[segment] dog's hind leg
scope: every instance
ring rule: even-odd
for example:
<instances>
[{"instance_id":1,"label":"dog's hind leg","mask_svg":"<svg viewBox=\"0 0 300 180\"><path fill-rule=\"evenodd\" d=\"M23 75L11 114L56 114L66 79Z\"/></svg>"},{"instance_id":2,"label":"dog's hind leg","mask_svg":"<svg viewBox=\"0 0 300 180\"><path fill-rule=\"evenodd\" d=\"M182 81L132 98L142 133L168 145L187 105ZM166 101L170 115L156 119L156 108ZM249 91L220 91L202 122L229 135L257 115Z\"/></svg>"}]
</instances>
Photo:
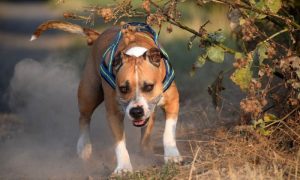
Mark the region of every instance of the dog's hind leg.
<instances>
[{"instance_id":1,"label":"dog's hind leg","mask_svg":"<svg viewBox=\"0 0 300 180\"><path fill-rule=\"evenodd\" d=\"M103 91L101 83L101 78L100 78L92 61L92 59L89 59L86 64L80 84L78 90L78 102L80 114L79 122L80 134L77 145L77 155L84 160L88 160L91 155L92 151L92 147L90 139L90 125L91 117L94 111L100 103L104 101Z\"/></svg>"}]
</instances>

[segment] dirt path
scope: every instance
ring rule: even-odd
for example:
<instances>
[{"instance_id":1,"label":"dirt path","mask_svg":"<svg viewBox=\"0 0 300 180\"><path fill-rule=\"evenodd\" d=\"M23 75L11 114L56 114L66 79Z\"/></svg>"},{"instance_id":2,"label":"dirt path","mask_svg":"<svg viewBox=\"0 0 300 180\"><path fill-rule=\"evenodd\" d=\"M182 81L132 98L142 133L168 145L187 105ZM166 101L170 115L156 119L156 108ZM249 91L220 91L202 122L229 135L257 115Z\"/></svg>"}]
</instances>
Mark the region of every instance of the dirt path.
<instances>
[{"instance_id":1,"label":"dirt path","mask_svg":"<svg viewBox=\"0 0 300 180\"><path fill-rule=\"evenodd\" d=\"M91 161L85 164L80 161L76 154L76 144L78 132L78 116L76 95L80 71L77 66L71 63L64 63L57 54L71 45L75 37L60 33L46 33L42 38L32 43L28 41L35 27L42 22L49 19L59 19L61 12L53 10L45 4L13 4L0 2L0 55L1 59L0 74L0 95L0 113L11 110L17 115L0 114L0 179L43 179L47 178L54 179L83 179L88 176L95 177L106 177L113 171L115 163L112 138L104 117L105 113L102 106L98 109L93 117L92 128L92 139L94 147L94 153ZM135 169L140 169L157 163L155 157L144 157L139 154L138 142L140 134L139 129L127 126L127 132L128 146ZM161 150L161 136L156 145ZM157 126L161 126L162 122L158 121ZM13 109L8 108L9 102ZM10 97L8 102L8 92ZM157 127L157 131L162 129Z\"/></svg>"},{"instance_id":2,"label":"dirt path","mask_svg":"<svg viewBox=\"0 0 300 180\"><path fill-rule=\"evenodd\" d=\"M93 156L88 163L84 163L76 156L76 144L78 136L78 115L76 93L79 80L78 69L74 64L63 63L58 59L49 57L46 61L40 62L32 60L23 60L16 65L14 74L11 82L11 87L10 91L11 95L10 102L16 115L10 117L6 115L0 116L0 134L4 137L0 143L0 179L42 179L46 178L69 179L83 179L89 176L97 178L109 176L114 169L116 164L111 133L105 119L105 113L103 105L98 108L93 116L92 129ZM158 115L153 136L153 144L155 148L155 154L149 154L143 157L140 153L139 145L140 129L132 126L130 122L125 119L127 145L131 158L132 163L135 170L151 167L153 165L162 165L162 131L164 127L164 122L161 115Z\"/></svg>"},{"instance_id":3,"label":"dirt path","mask_svg":"<svg viewBox=\"0 0 300 180\"><path fill-rule=\"evenodd\" d=\"M92 127L92 140L94 147L92 160L85 164L78 159L75 148L78 134L78 115L76 93L80 75L80 71L76 62L80 52L76 52L75 57L71 56L62 57L58 55L60 51L65 51L72 44L74 37L59 33L48 33L39 40L32 43L28 41L35 27L43 21L60 17L61 12L53 10L44 4L18 4L0 3L0 34L1 38L0 47L0 55L1 59L0 74L1 79L0 84L0 112L8 111L8 103L13 107L13 111L16 116L6 115L0 115L0 136L5 137L0 140L0 179L83 179L89 176L97 179L108 176L113 170L116 163L114 156L113 144L110 131L106 123L103 106L99 107L93 116ZM127 143L134 169L141 169L155 165L162 165L162 133L164 126L164 121L160 112L157 118L153 140L155 152L146 157L141 155L138 147L140 133L139 129L126 122L126 131ZM197 99L186 101L182 106L180 120L178 124L178 131L181 141L191 137L193 132L185 134L187 130L203 128L208 128L215 125L216 116L212 115L210 107L202 107ZM10 84L9 94L11 98L8 102L8 85ZM179 149L186 149L180 142Z\"/></svg>"}]
</instances>

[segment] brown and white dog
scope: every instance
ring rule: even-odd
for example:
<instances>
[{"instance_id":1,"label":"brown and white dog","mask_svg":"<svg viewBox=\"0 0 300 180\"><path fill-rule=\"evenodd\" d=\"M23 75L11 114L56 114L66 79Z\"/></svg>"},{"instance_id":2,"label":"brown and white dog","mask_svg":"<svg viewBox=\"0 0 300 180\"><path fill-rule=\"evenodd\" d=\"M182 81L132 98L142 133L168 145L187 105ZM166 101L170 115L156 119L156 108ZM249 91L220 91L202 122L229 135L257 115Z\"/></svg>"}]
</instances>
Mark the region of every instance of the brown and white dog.
<instances>
[{"instance_id":1,"label":"brown and white dog","mask_svg":"<svg viewBox=\"0 0 300 180\"><path fill-rule=\"evenodd\" d=\"M166 120L164 134L163 133L164 158L165 162L180 162L182 159L176 145L175 134L179 108L179 95L174 80L167 90L163 92L163 82L166 72L166 66L163 62L161 50L157 46L149 34L145 32L135 32L133 40L128 43L122 38L115 53L113 70L116 80L116 88L114 89L100 76L99 69L102 57L106 50L113 41L120 30L118 27L109 28L101 34L91 29L86 29L74 24L58 21L49 21L39 26L33 36L31 40L38 38L42 32L50 28L59 29L70 32L80 34L87 37L89 44L93 44L91 57L87 60L82 78L78 90L78 100L80 115L79 123L80 125L80 134L77 145L77 154L84 160L90 159L92 151L92 147L90 139L90 123L92 114L99 104L104 101L106 109L106 116L113 134L115 141L115 151L117 159L117 166L114 172L117 173L124 171L132 171L132 167L126 146L124 128L124 120L131 122L134 126L141 127L141 138L140 142L142 149L146 149L149 144L151 132L153 128L155 119L155 105L161 106L164 112Z\"/></svg>"}]
</instances>

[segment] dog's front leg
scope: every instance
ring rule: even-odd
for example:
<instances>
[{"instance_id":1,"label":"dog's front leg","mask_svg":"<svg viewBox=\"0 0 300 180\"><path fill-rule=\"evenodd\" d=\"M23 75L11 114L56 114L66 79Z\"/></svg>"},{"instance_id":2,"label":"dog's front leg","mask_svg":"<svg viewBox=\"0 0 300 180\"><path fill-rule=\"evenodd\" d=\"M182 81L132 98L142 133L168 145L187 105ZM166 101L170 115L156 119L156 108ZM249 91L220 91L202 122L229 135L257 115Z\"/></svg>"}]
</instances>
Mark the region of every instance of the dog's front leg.
<instances>
[{"instance_id":1,"label":"dog's front leg","mask_svg":"<svg viewBox=\"0 0 300 180\"><path fill-rule=\"evenodd\" d=\"M165 163L169 162L173 162L177 163L182 161L182 157L181 157L176 144L176 126L178 117L179 107L179 95L176 87L174 83L174 85L170 87L169 92L170 93L166 95L165 102L165 106L164 104L163 108L165 112L166 121L165 126L163 137L164 153L164 157Z\"/></svg>"},{"instance_id":2,"label":"dog's front leg","mask_svg":"<svg viewBox=\"0 0 300 180\"><path fill-rule=\"evenodd\" d=\"M165 128L163 136L164 152L164 157L165 163L169 162L169 161L177 163L182 161L182 159L179 152L176 144L175 135L176 130L177 116L175 117L176 116L170 117L166 119L166 121Z\"/></svg>"},{"instance_id":3,"label":"dog's front leg","mask_svg":"<svg viewBox=\"0 0 300 180\"><path fill-rule=\"evenodd\" d=\"M119 173L128 171L132 171L132 167L129 156L126 146L124 128L124 122L123 124L124 119L124 115L119 112L115 111L111 111L107 113L107 118L109 122L109 124L113 133L115 141L115 150L117 161L117 166L114 171L114 173Z\"/></svg>"}]
</instances>

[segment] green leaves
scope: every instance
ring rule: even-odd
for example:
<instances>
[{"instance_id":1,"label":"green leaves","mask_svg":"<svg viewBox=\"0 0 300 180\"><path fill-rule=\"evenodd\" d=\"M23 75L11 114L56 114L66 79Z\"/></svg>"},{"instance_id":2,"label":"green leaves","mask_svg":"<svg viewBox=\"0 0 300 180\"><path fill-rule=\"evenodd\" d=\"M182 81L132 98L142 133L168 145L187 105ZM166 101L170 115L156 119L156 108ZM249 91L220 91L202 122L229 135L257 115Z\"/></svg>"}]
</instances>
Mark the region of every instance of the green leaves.
<instances>
[{"instance_id":1,"label":"green leaves","mask_svg":"<svg viewBox=\"0 0 300 180\"><path fill-rule=\"evenodd\" d=\"M236 69L234 73L232 74L230 78L235 84L239 86L241 90L246 91L248 88L252 78L252 74L253 74L251 70L250 69L250 65L248 64L247 66L239 69Z\"/></svg>"},{"instance_id":2,"label":"green leaves","mask_svg":"<svg viewBox=\"0 0 300 180\"><path fill-rule=\"evenodd\" d=\"M251 71L253 72L253 77L258 78L259 76L259 67L263 66L263 64L264 60L268 58L268 49L270 46L271 45L267 42L262 42L258 44L257 44L256 48L253 52L252 55L253 59L251 67Z\"/></svg>"},{"instance_id":3,"label":"green leaves","mask_svg":"<svg viewBox=\"0 0 300 180\"><path fill-rule=\"evenodd\" d=\"M224 49L220 48L222 47L214 46L210 46L212 47L207 48L207 56L209 59L210 60L216 63L222 63L224 60L224 56L225 54Z\"/></svg>"},{"instance_id":4,"label":"green leaves","mask_svg":"<svg viewBox=\"0 0 300 180\"><path fill-rule=\"evenodd\" d=\"M200 68L203 67L207 60L209 60L216 63L221 63L224 61L225 51L221 46L223 41L224 43L225 37L223 33L222 33L220 29L219 30L208 34L200 39L200 47L203 47L202 52L194 63L191 71L190 72L190 76L194 76L196 68ZM189 40L187 44L187 47L189 51L191 49L193 45L193 41L194 41L196 37L194 34Z\"/></svg>"},{"instance_id":5,"label":"green leaves","mask_svg":"<svg viewBox=\"0 0 300 180\"><path fill-rule=\"evenodd\" d=\"M280 9L282 5L282 1L280 0L250 0L251 5L256 8L263 11L270 11L272 13L277 14L277 13ZM249 14L250 17L254 17L258 19L262 19L266 17L266 15L264 14L260 14L250 11Z\"/></svg>"},{"instance_id":6,"label":"green leaves","mask_svg":"<svg viewBox=\"0 0 300 180\"><path fill-rule=\"evenodd\" d=\"M265 136L267 136L271 135L272 131L266 129L266 122L262 119L260 119L256 121L255 120L253 125L254 129L255 129L261 134Z\"/></svg>"},{"instance_id":7,"label":"green leaves","mask_svg":"<svg viewBox=\"0 0 300 180\"><path fill-rule=\"evenodd\" d=\"M190 75L193 76L194 76L196 68L200 68L203 67L207 60L209 60L216 63L222 63L224 60L225 52L223 48L216 46L210 46L200 55L199 55L197 59L193 65L193 67L191 71L190 70Z\"/></svg>"},{"instance_id":8,"label":"green leaves","mask_svg":"<svg viewBox=\"0 0 300 180\"><path fill-rule=\"evenodd\" d=\"M200 68L203 67L206 61L207 55L207 53L205 53L200 55L199 54L197 61L195 61L192 68L190 72L190 76L193 77L195 74L196 68Z\"/></svg>"},{"instance_id":9,"label":"green leaves","mask_svg":"<svg viewBox=\"0 0 300 180\"><path fill-rule=\"evenodd\" d=\"M271 12L276 13L279 11L282 5L282 4L281 0L265 0L265 4L269 9Z\"/></svg>"},{"instance_id":10,"label":"green leaves","mask_svg":"<svg viewBox=\"0 0 300 180\"><path fill-rule=\"evenodd\" d=\"M203 67L206 61L206 57L208 56L204 55L201 55L199 56L198 57L198 58L195 64L196 67L198 68Z\"/></svg>"},{"instance_id":11,"label":"green leaves","mask_svg":"<svg viewBox=\"0 0 300 180\"><path fill-rule=\"evenodd\" d=\"M211 33L208 34L207 40L212 43L220 43L224 42L226 38L225 37L223 33L219 30L218 31Z\"/></svg>"},{"instance_id":12,"label":"green leaves","mask_svg":"<svg viewBox=\"0 0 300 180\"><path fill-rule=\"evenodd\" d=\"M257 53L259 61L259 65L261 65L263 63L264 59L268 58L267 52L269 45L269 43L262 43L258 45L256 49L255 53Z\"/></svg>"},{"instance_id":13,"label":"green leaves","mask_svg":"<svg viewBox=\"0 0 300 180\"><path fill-rule=\"evenodd\" d=\"M267 113L263 115L265 116L263 118L264 122L269 123L274 121L278 119L274 114Z\"/></svg>"},{"instance_id":14,"label":"green leaves","mask_svg":"<svg viewBox=\"0 0 300 180\"><path fill-rule=\"evenodd\" d=\"M279 120L277 120L278 118L273 114L265 113L267 114L264 114L263 118L257 120L253 122L253 128L255 129L261 134L265 136L267 136L271 135L272 131L267 129L269 126L275 124L273 123Z\"/></svg>"}]
</instances>

